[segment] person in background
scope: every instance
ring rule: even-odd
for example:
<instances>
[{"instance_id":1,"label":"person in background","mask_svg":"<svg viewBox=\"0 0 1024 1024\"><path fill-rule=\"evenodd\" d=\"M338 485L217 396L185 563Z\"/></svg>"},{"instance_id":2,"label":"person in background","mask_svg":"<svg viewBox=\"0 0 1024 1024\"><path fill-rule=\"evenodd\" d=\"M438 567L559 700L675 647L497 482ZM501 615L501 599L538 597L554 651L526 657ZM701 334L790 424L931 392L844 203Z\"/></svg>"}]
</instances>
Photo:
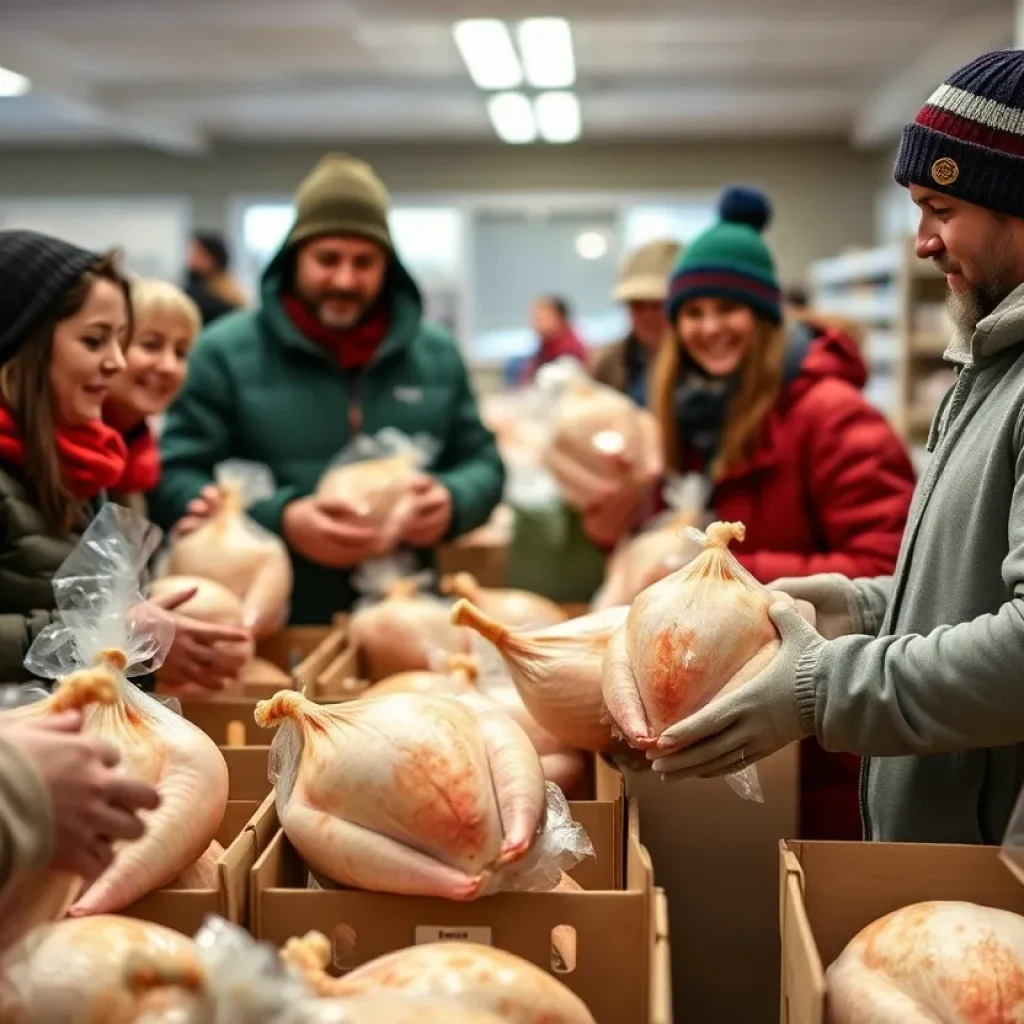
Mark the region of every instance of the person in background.
<instances>
[{"instance_id":1,"label":"person in background","mask_svg":"<svg viewBox=\"0 0 1024 1024\"><path fill-rule=\"evenodd\" d=\"M627 254L620 267L619 279L612 296L614 301L626 304L630 321L630 333L622 340L597 352L591 362L591 373L595 380L630 396L641 406L647 406L649 378L656 354L668 331L668 323L665 313L669 274L681 252L681 245L671 240L666 239L652 241Z\"/></svg>"},{"instance_id":2,"label":"person in background","mask_svg":"<svg viewBox=\"0 0 1024 1024\"><path fill-rule=\"evenodd\" d=\"M185 382L190 351L203 323L195 303L174 284L156 279L142 279L131 282L132 330L125 352L125 371L112 378L110 394L103 406L103 419L121 434L129 455L126 472L109 498L146 517L146 494L156 487L160 474L160 458L151 423L164 413ZM253 655L253 639L247 630L205 623L172 611L176 631L174 643L161 669L161 680L172 687L194 682L215 690L234 678ZM190 510L197 519L213 513L220 503L220 491L210 486Z\"/></svg>"},{"instance_id":3,"label":"person in background","mask_svg":"<svg viewBox=\"0 0 1024 1024\"><path fill-rule=\"evenodd\" d=\"M198 231L192 238L189 245L187 273L185 285L186 292L200 310L203 324L209 324L224 315L244 307L246 303L246 297L242 288L230 272L230 258L225 242L219 234Z\"/></svg>"},{"instance_id":4,"label":"person in background","mask_svg":"<svg viewBox=\"0 0 1024 1024\"><path fill-rule=\"evenodd\" d=\"M542 296L533 302L531 314L532 326L538 337L538 349L520 371L519 383L531 383L540 367L563 357L569 357L585 365L588 361L587 347L571 325L571 309L567 300L557 296Z\"/></svg>"},{"instance_id":5,"label":"person in background","mask_svg":"<svg viewBox=\"0 0 1024 1024\"><path fill-rule=\"evenodd\" d=\"M155 520L169 527L182 519L212 481L215 464L232 457L261 462L275 475L277 493L248 509L255 522L284 538L292 555L295 582L291 605L292 623L323 624L356 600L350 572L378 551L378 532L350 507L315 495L320 475L356 436L394 427L408 436L428 434L438 442L438 454L415 484L416 511L401 540L427 566L436 545L484 524L501 497L505 474L492 434L482 425L460 350L448 331L423 321L421 294L394 249L388 223L389 193L368 164L341 153L323 158L298 188L296 222L263 276L260 307L215 323L202 334L191 356L186 384L168 412L162 438L163 476L149 503Z\"/></svg>"},{"instance_id":6,"label":"person in background","mask_svg":"<svg viewBox=\"0 0 1024 1024\"><path fill-rule=\"evenodd\" d=\"M770 612L782 636L782 648L767 670L671 730L654 766L658 771L699 776L731 772L805 736L816 735L827 748L864 755L863 812L867 840L997 845L1002 841L1024 781L1024 695L1019 681L1024 635L1024 187L1024 49L989 52L954 73L936 90L903 134L894 174L921 209L915 251L947 275L949 308L955 331L946 355L959 374L935 415L928 443L932 455L918 492L895 573L886 576L874 569L777 581L772 586L815 604L817 632L780 602Z\"/></svg>"},{"instance_id":7,"label":"person in background","mask_svg":"<svg viewBox=\"0 0 1024 1024\"><path fill-rule=\"evenodd\" d=\"M868 373L855 345L843 333L804 322L785 327L773 256L761 236L772 214L767 198L755 189L736 187L722 194L719 221L691 244L672 271L667 309L673 335L660 351L653 378L651 404L660 427L668 472L699 474L704 479L707 510L715 519L744 522L747 539L733 550L738 562L761 582L825 572L872 576L893 571L914 488L914 473L907 451L885 419L860 394ZM801 836L813 839L857 839L861 833L857 800L858 758L826 753L812 738L802 750Z\"/></svg>"}]
</instances>

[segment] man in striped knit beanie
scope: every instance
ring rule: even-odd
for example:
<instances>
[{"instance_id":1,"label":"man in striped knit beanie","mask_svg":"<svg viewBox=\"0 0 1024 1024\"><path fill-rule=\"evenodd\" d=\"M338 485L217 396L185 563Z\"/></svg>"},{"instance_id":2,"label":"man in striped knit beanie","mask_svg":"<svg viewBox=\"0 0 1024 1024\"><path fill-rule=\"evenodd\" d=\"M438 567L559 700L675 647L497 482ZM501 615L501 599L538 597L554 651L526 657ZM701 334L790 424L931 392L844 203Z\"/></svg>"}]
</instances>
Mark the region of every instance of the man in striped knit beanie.
<instances>
[{"instance_id":1,"label":"man in striped knit beanie","mask_svg":"<svg viewBox=\"0 0 1024 1024\"><path fill-rule=\"evenodd\" d=\"M811 733L828 749L864 755L862 806L868 840L999 844L1024 781L1024 452L1024 50L1006 50L982 56L946 79L904 131L894 174L921 208L916 250L947 275L955 332L945 356L958 375L935 415L928 444L932 456L917 492L894 577L852 580L832 575L778 581L769 587L812 603L818 629L808 626L789 601L775 602L771 610L783 647L763 672L668 731L654 754L656 771L706 777L732 773Z\"/></svg>"}]
</instances>

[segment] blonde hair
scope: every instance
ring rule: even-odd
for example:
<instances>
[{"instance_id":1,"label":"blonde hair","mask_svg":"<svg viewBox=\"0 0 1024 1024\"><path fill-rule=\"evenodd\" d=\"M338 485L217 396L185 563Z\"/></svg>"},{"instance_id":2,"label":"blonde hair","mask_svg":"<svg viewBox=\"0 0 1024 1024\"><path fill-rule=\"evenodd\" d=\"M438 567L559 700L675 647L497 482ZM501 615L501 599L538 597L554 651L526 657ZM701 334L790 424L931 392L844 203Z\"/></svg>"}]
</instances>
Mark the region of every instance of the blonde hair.
<instances>
[{"instance_id":1,"label":"blonde hair","mask_svg":"<svg viewBox=\"0 0 1024 1024\"><path fill-rule=\"evenodd\" d=\"M187 323L193 339L199 334L202 328L202 318L198 307L188 295L172 283L157 278L140 278L132 281L130 287L131 301L135 328L137 329L147 317L154 314L178 317Z\"/></svg>"},{"instance_id":2,"label":"blonde hair","mask_svg":"<svg viewBox=\"0 0 1024 1024\"><path fill-rule=\"evenodd\" d=\"M728 404L719 450L710 467L711 480L720 480L730 468L751 455L761 428L780 394L785 342L785 328L758 317L755 337L742 363L738 389ZM652 410L658 422L666 464L680 470L680 450L675 413L674 394L681 370L687 369L690 362L675 329L670 328L669 335L659 348L652 376Z\"/></svg>"}]
</instances>

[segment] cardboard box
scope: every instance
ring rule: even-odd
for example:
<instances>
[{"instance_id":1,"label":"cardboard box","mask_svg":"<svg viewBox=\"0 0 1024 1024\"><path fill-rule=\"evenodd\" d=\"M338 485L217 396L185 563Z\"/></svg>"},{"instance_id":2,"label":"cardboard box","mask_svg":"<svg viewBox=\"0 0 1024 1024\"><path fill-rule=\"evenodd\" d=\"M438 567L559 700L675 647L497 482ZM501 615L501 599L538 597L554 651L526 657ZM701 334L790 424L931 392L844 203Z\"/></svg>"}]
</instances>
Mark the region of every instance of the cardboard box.
<instances>
[{"instance_id":1,"label":"cardboard box","mask_svg":"<svg viewBox=\"0 0 1024 1024\"><path fill-rule=\"evenodd\" d=\"M247 926L250 903L248 889L252 867L279 827L272 795L268 795L261 803L250 801L229 801L221 826L215 838L226 850L217 863L218 884L216 889L200 890L162 889L149 894L122 911L123 915L160 924L190 936L196 933L208 914L217 914L234 923Z\"/></svg>"},{"instance_id":2,"label":"cardboard box","mask_svg":"<svg viewBox=\"0 0 1024 1024\"><path fill-rule=\"evenodd\" d=\"M761 1024L776 1017L779 1000L780 937L777 922L778 841L799 835L799 744L793 744L757 765L765 802L759 804L741 799L722 779L695 779L665 784L657 773L626 771L627 795L640 803L642 843L650 852L658 884L666 890L672 924L673 985L677 1004L695 1021L727 1021L731 1024Z\"/></svg>"},{"instance_id":3,"label":"cardboard box","mask_svg":"<svg viewBox=\"0 0 1024 1024\"><path fill-rule=\"evenodd\" d=\"M581 864L572 875L588 891L580 893L504 893L468 903L345 889L329 890L307 889L308 869L282 832L276 834L252 869L250 924L255 937L278 944L313 929L345 942L334 960L338 971L349 970L390 951L455 933L471 941L485 942L517 954L553 973L586 1001L601 1024L649 1024L655 942L653 876L648 855L640 843L636 808L627 814L621 776L603 760L598 762L596 783L603 800L570 804L574 817L586 827L595 847L596 857ZM575 930L576 960L574 969L564 974L552 964L552 931L563 925Z\"/></svg>"},{"instance_id":4,"label":"cardboard box","mask_svg":"<svg viewBox=\"0 0 1024 1024\"><path fill-rule=\"evenodd\" d=\"M917 902L935 900L958 900L976 903L1024 915L1024 888L1002 860L998 847L919 844L799 842L780 842L780 918L782 941L781 1024L824 1024L825 970L861 929L888 913Z\"/></svg>"},{"instance_id":5,"label":"cardboard box","mask_svg":"<svg viewBox=\"0 0 1024 1024\"><path fill-rule=\"evenodd\" d=\"M657 887L654 891L654 945L651 958L651 973L650 1024L673 1024L673 1010L668 905L665 890Z\"/></svg>"},{"instance_id":6,"label":"cardboard box","mask_svg":"<svg viewBox=\"0 0 1024 1024\"><path fill-rule=\"evenodd\" d=\"M246 746L242 747L221 747L221 752L227 764L229 773L229 801L249 801L262 802L272 788L268 778L268 768L269 746Z\"/></svg>"}]
</instances>

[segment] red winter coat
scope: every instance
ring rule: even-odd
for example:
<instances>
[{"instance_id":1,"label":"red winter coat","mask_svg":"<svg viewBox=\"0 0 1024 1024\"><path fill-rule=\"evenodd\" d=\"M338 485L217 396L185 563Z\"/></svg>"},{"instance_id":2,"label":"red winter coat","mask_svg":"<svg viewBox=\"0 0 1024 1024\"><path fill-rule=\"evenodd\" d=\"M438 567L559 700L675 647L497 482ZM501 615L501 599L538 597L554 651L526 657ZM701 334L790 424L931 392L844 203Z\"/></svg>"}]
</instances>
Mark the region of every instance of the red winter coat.
<instances>
[{"instance_id":1,"label":"red winter coat","mask_svg":"<svg viewBox=\"0 0 1024 1024\"><path fill-rule=\"evenodd\" d=\"M763 426L755 451L747 461L731 469L716 485L710 503L716 518L746 524L746 539L734 552L739 562L764 584L780 577L836 572L852 578L893 573L914 489L915 474L906 449L884 417L860 393L868 374L855 342L835 330L824 330L810 344L797 377L785 388ZM808 839L860 839L861 829L858 801L859 758L854 755L826 753L813 738L801 746L801 836ZM684 447L681 453L681 470L699 470L702 462L695 451Z\"/></svg>"}]
</instances>

